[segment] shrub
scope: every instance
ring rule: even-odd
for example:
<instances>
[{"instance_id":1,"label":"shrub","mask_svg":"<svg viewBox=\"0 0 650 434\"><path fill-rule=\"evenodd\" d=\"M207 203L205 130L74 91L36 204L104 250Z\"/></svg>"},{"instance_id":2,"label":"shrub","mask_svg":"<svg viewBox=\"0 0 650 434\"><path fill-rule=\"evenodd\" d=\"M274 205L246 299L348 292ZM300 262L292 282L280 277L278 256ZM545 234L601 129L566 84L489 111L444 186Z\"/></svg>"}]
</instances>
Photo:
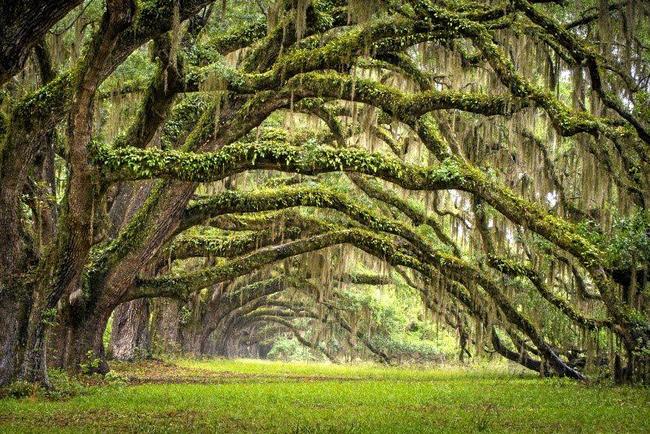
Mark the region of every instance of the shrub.
<instances>
[{"instance_id":1,"label":"shrub","mask_svg":"<svg viewBox=\"0 0 650 434\"><path fill-rule=\"evenodd\" d=\"M82 394L86 389L84 385L79 382L76 378L68 376L65 371L57 369L52 369L48 371L51 388L43 391L42 395L50 399L64 399L73 397Z\"/></svg>"},{"instance_id":2,"label":"shrub","mask_svg":"<svg viewBox=\"0 0 650 434\"><path fill-rule=\"evenodd\" d=\"M128 384L128 378L120 374L113 371L109 371L104 377L104 379L108 384L112 386L116 386L120 387L125 386Z\"/></svg>"},{"instance_id":3,"label":"shrub","mask_svg":"<svg viewBox=\"0 0 650 434\"><path fill-rule=\"evenodd\" d=\"M100 367L101 359L95 355L94 351L90 350L86 354L86 361L81 363L80 364L81 372L88 375L94 373Z\"/></svg>"},{"instance_id":4,"label":"shrub","mask_svg":"<svg viewBox=\"0 0 650 434\"><path fill-rule=\"evenodd\" d=\"M21 380L17 380L5 388L4 393L5 396L11 397L19 399L35 395L39 389L39 386L33 383Z\"/></svg>"}]
</instances>

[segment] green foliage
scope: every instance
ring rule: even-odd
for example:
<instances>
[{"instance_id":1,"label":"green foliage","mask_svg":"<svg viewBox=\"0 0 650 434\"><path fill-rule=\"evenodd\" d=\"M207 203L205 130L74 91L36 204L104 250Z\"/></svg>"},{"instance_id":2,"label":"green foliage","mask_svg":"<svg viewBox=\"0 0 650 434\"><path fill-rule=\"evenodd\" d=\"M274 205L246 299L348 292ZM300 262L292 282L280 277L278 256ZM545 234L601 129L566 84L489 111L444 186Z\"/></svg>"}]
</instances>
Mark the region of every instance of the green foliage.
<instances>
[{"instance_id":1,"label":"green foliage","mask_svg":"<svg viewBox=\"0 0 650 434\"><path fill-rule=\"evenodd\" d=\"M424 341L415 337L403 334L400 336L392 336L388 338L384 338L380 336L373 338L372 341L390 355L392 359L402 363L414 362L421 363L439 363L444 361L445 357L437 344L431 341Z\"/></svg>"},{"instance_id":2,"label":"green foliage","mask_svg":"<svg viewBox=\"0 0 650 434\"><path fill-rule=\"evenodd\" d=\"M646 120L646 122L650 121L650 93L644 91L640 91L634 94L635 114L642 118Z\"/></svg>"},{"instance_id":3,"label":"green foliage","mask_svg":"<svg viewBox=\"0 0 650 434\"><path fill-rule=\"evenodd\" d=\"M386 353L393 359L402 362L442 362L446 356L453 358L455 340L448 331L442 328L435 328L431 321L425 318L419 295L415 293L408 287L399 287L394 290L390 287L384 288L379 292L370 285L368 291L358 288L341 292L341 306L348 311L357 313L363 320L363 328L372 330L369 337L371 342Z\"/></svg>"},{"instance_id":4,"label":"green foliage","mask_svg":"<svg viewBox=\"0 0 650 434\"><path fill-rule=\"evenodd\" d=\"M97 371L101 363L101 359L95 354L93 350L89 350L85 356L85 360L80 363L80 368L82 373L87 374L87 375L92 374Z\"/></svg>"},{"instance_id":5,"label":"green foliage","mask_svg":"<svg viewBox=\"0 0 650 434\"><path fill-rule=\"evenodd\" d=\"M48 369L48 375L51 387L48 389L43 391L43 395L50 399L58 400L71 398L82 394L86 392L87 388L75 378L70 376L64 371L57 369Z\"/></svg>"},{"instance_id":6,"label":"green foliage","mask_svg":"<svg viewBox=\"0 0 650 434\"><path fill-rule=\"evenodd\" d=\"M161 136L161 142L163 149L170 149L178 146L181 137L189 132L198 120L204 111L209 105L204 96L200 95L190 95L182 99L179 103L175 105L169 118L162 127Z\"/></svg>"},{"instance_id":7,"label":"green foliage","mask_svg":"<svg viewBox=\"0 0 650 434\"><path fill-rule=\"evenodd\" d=\"M296 338L282 336L273 341L273 345L267 356L270 360L293 361L298 361L319 360L319 357L315 357L314 353L298 342Z\"/></svg>"},{"instance_id":8,"label":"green foliage","mask_svg":"<svg viewBox=\"0 0 650 434\"><path fill-rule=\"evenodd\" d=\"M187 306L182 306L179 314L180 318L179 321L180 325L186 325L190 323L192 318L192 309Z\"/></svg>"},{"instance_id":9,"label":"green foliage","mask_svg":"<svg viewBox=\"0 0 650 434\"><path fill-rule=\"evenodd\" d=\"M18 399L34 396L39 390L39 386L33 383L28 382L23 380L18 380L8 385L4 390L0 390L1 393L0 397L5 396Z\"/></svg>"},{"instance_id":10,"label":"green foliage","mask_svg":"<svg viewBox=\"0 0 650 434\"><path fill-rule=\"evenodd\" d=\"M42 323L46 326L51 327L57 324L57 309L55 308L51 308L45 310L42 315Z\"/></svg>"},{"instance_id":11,"label":"green foliage","mask_svg":"<svg viewBox=\"0 0 650 434\"><path fill-rule=\"evenodd\" d=\"M641 265L650 263L650 210L638 211L627 217L617 219L613 228L613 235L610 240L607 240L607 253L613 266L621 269L635 267Z\"/></svg>"},{"instance_id":12,"label":"green foliage","mask_svg":"<svg viewBox=\"0 0 650 434\"><path fill-rule=\"evenodd\" d=\"M0 389L0 398L7 397L19 399L32 397L33 398L43 398L49 400L58 400L67 399L81 395L88 391L88 388L75 378L70 376L64 371L57 369L48 369L49 388L44 388L37 384L22 380L18 380L3 389Z\"/></svg>"},{"instance_id":13,"label":"green foliage","mask_svg":"<svg viewBox=\"0 0 650 434\"><path fill-rule=\"evenodd\" d=\"M100 94L109 95L113 92L117 94L128 94L130 90L144 90L149 85L155 73L155 65L151 60L147 47L142 48L134 51L124 62L119 65L114 73L106 80L102 84L99 90Z\"/></svg>"},{"instance_id":14,"label":"green foliage","mask_svg":"<svg viewBox=\"0 0 650 434\"><path fill-rule=\"evenodd\" d=\"M103 342L104 348L110 348L110 343L112 331L113 318L112 314L107 323L107 325L103 335Z\"/></svg>"},{"instance_id":15,"label":"green foliage","mask_svg":"<svg viewBox=\"0 0 650 434\"><path fill-rule=\"evenodd\" d=\"M578 233L605 252L607 265L612 268L622 270L648 263L650 259L650 212L646 210L637 210L628 216L616 217L610 234L603 233L594 221L582 221L577 227Z\"/></svg>"},{"instance_id":16,"label":"green foliage","mask_svg":"<svg viewBox=\"0 0 650 434\"><path fill-rule=\"evenodd\" d=\"M122 374L118 372L113 371L109 371L104 377L104 381L110 386L123 387L128 384L128 378Z\"/></svg>"}]
</instances>

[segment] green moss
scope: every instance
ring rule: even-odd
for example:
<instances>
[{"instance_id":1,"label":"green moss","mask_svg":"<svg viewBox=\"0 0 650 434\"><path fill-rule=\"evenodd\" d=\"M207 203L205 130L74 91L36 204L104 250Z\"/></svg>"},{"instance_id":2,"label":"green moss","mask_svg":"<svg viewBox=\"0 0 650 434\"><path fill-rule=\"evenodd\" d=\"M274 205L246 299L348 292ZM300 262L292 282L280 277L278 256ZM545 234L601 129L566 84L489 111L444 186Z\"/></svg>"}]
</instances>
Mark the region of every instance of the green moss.
<instances>
[{"instance_id":1,"label":"green moss","mask_svg":"<svg viewBox=\"0 0 650 434\"><path fill-rule=\"evenodd\" d=\"M12 119L12 129L18 129L15 133L26 134L38 134L45 129L53 126L64 117L70 106L73 86L74 76L70 71L59 76L24 99L14 108Z\"/></svg>"},{"instance_id":2,"label":"green moss","mask_svg":"<svg viewBox=\"0 0 650 434\"><path fill-rule=\"evenodd\" d=\"M225 32L216 34L194 47L192 60L194 64L205 65L219 60L221 56L231 52L248 46L266 35L267 25L263 20L257 20L234 27Z\"/></svg>"},{"instance_id":3,"label":"green moss","mask_svg":"<svg viewBox=\"0 0 650 434\"><path fill-rule=\"evenodd\" d=\"M204 96L200 95L192 95L185 98L174 107L168 119L162 127L161 136L161 144L163 149L170 149L178 147L182 137L189 133L197 123L202 115L209 106Z\"/></svg>"},{"instance_id":4,"label":"green moss","mask_svg":"<svg viewBox=\"0 0 650 434\"><path fill-rule=\"evenodd\" d=\"M298 173L309 174L338 171L351 171L377 176L411 189L438 189L459 187L461 174L457 163L452 160L445 161L439 166L427 168L405 164L399 159L366 152L360 149L339 149L327 147L316 147L309 149L288 145L281 141L264 141L257 143L237 143L223 147L219 152L201 154L170 150L122 148L114 150L96 141L89 145L94 164L101 166L101 170L108 179L145 179L158 177L200 182L214 181L245 170L256 169L273 169Z\"/></svg>"},{"instance_id":5,"label":"green moss","mask_svg":"<svg viewBox=\"0 0 650 434\"><path fill-rule=\"evenodd\" d=\"M506 187L490 179L479 169L468 164L464 164L461 178L467 182L464 188L478 193L492 206L514 222L524 225L580 258L585 266L592 267L602 263L604 257L602 252L597 247L581 236L577 227L573 224L548 212L538 204L525 200Z\"/></svg>"}]
</instances>

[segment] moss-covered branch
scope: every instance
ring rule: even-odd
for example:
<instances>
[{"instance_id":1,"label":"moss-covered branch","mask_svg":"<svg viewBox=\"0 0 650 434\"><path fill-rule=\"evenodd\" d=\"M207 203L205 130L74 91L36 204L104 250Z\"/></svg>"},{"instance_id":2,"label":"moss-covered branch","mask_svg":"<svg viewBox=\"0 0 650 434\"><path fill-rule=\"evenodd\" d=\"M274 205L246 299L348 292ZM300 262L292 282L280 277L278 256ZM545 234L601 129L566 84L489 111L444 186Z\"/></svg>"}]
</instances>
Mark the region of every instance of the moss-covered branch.
<instances>
[{"instance_id":1,"label":"moss-covered branch","mask_svg":"<svg viewBox=\"0 0 650 434\"><path fill-rule=\"evenodd\" d=\"M344 243L351 235L351 231L337 231L268 248L262 249L241 258L223 261L213 267L197 272L193 272L172 276L164 276L151 279L140 279L132 298L147 297L179 297L226 280L249 273L265 265L287 258L304 253L317 250L334 245Z\"/></svg>"},{"instance_id":2,"label":"moss-covered branch","mask_svg":"<svg viewBox=\"0 0 650 434\"><path fill-rule=\"evenodd\" d=\"M585 42L580 40L565 28L556 20L543 12L525 0L517 0L513 3L533 22L543 28L565 48L579 64L586 63L591 75L592 86L607 106L612 109L633 126L645 145L640 150L644 151L640 156L648 163L647 155L650 151L650 132L646 126L629 111L625 109L623 104L614 97L612 93L606 91L603 86L600 70L601 64L606 62L600 59L594 47L589 46ZM625 75L621 71L619 74Z\"/></svg>"},{"instance_id":3,"label":"moss-covered branch","mask_svg":"<svg viewBox=\"0 0 650 434\"><path fill-rule=\"evenodd\" d=\"M262 231L249 233L221 234L217 235L213 234L186 235L184 234L174 240L168 250L163 251L163 256L172 259L184 259L192 257L234 257L249 253L258 248L281 243L286 240L295 239L303 234L302 228L287 227L276 232L269 228Z\"/></svg>"},{"instance_id":4,"label":"moss-covered branch","mask_svg":"<svg viewBox=\"0 0 650 434\"><path fill-rule=\"evenodd\" d=\"M557 295L545 283L542 276L531 267L508 259L492 255L488 255L488 263L496 269L510 276L519 276L527 278L535 287L542 297L557 308L569 318L576 323L587 329L596 330L602 327L612 327L611 321L607 320L588 318L583 315L570 305L568 301Z\"/></svg>"},{"instance_id":5,"label":"moss-covered branch","mask_svg":"<svg viewBox=\"0 0 650 434\"><path fill-rule=\"evenodd\" d=\"M369 196L373 198L381 201L396 208L409 218L414 225L421 225L425 224L432 228L434 232L440 241L451 248L455 255L459 257L462 256L460 250L456 243L447 235L438 221L433 217L416 208L405 200L400 198L395 194L380 186L374 183L372 179L367 179L362 176L351 174L350 179L364 192Z\"/></svg>"},{"instance_id":6,"label":"moss-covered branch","mask_svg":"<svg viewBox=\"0 0 650 434\"><path fill-rule=\"evenodd\" d=\"M93 163L99 166L108 180L129 180L159 178L165 178L199 182L216 181L240 172L259 169L276 170L312 175L320 173L339 171L347 171L373 175L414 190L436 190L462 187L462 176L455 163L445 161L437 167L425 168L404 163L397 159L367 152L360 149L338 149L326 147L318 147L309 149L288 145L283 142L266 141L258 143L238 143L226 146L217 152L201 154L177 151L146 150L131 148L112 149L97 142L92 145Z\"/></svg>"}]
</instances>

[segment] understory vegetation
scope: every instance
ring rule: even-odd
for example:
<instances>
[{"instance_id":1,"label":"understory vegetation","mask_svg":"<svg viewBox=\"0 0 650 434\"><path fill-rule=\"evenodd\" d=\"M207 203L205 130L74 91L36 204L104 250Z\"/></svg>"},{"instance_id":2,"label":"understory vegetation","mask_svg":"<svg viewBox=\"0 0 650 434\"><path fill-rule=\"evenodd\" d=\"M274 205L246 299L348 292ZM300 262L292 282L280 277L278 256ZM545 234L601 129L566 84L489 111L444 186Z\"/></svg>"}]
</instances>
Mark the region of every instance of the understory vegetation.
<instances>
[{"instance_id":1,"label":"understory vegetation","mask_svg":"<svg viewBox=\"0 0 650 434\"><path fill-rule=\"evenodd\" d=\"M641 1L563 0L0 0L0 394L0 428L36 431L51 415L60 430L176 430L183 426L204 430L249 431L417 431L429 429L531 431L647 431L650 363L650 3ZM488 360L503 368L488 372L477 368ZM241 358L266 359L275 363L228 361Z\"/></svg>"}]
</instances>

